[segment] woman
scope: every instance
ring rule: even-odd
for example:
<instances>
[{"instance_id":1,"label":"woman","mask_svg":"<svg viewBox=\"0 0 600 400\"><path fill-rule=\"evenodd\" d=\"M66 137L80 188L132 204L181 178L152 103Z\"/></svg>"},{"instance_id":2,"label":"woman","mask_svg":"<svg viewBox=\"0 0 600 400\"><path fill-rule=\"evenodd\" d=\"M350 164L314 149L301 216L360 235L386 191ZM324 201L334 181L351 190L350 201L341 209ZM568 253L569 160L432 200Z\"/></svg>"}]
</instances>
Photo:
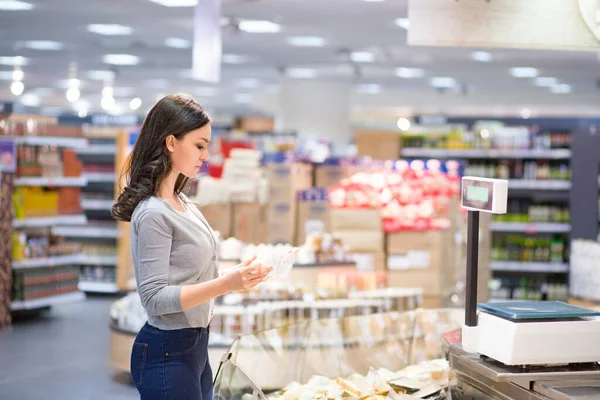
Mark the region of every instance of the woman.
<instances>
[{"instance_id":1,"label":"woman","mask_svg":"<svg viewBox=\"0 0 600 400\"><path fill-rule=\"evenodd\" d=\"M207 345L214 298L230 292L250 289L265 280L270 270L251 259L219 276L218 267L219 243L216 235L198 209L192 205L182 191L188 180L196 177L203 162L208 159L207 147L211 139L210 119L200 104L186 95L172 95L162 98L148 113L131 155L128 170L128 183L112 209L113 216L118 220L131 222L131 249L138 291L142 303L148 314L148 321L138 334L134 342L131 359L132 379L143 400L168 399L212 399L212 372L209 364Z\"/></svg>"}]
</instances>

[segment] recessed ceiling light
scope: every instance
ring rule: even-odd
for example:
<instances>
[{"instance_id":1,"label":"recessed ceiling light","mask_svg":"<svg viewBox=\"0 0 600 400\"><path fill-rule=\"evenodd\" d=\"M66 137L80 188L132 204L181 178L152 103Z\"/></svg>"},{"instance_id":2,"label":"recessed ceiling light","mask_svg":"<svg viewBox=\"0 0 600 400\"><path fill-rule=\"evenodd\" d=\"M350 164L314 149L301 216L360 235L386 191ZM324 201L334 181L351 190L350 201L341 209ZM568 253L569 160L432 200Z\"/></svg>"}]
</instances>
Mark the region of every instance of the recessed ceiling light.
<instances>
[{"instance_id":1,"label":"recessed ceiling light","mask_svg":"<svg viewBox=\"0 0 600 400\"><path fill-rule=\"evenodd\" d=\"M0 0L0 10L13 11L25 11L33 9L35 7L31 4L26 2L15 0Z\"/></svg>"},{"instance_id":2,"label":"recessed ceiling light","mask_svg":"<svg viewBox=\"0 0 600 400\"><path fill-rule=\"evenodd\" d=\"M111 96L102 96L101 101L101 106L105 111L109 111L110 110L114 107L115 103L115 99Z\"/></svg>"},{"instance_id":3,"label":"recessed ceiling light","mask_svg":"<svg viewBox=\"0 0 600 400\"><path fill-rule=\"evenodd\" d=\"M515 67L510 69L510 72L513 77L522 78L533 78L538 76L538 71L536 68L530 67Z\"/></svg>"},{"instance_id":4,"label":"recessed ceiling light","mask_svg":"<svg viewBox=\"0 0 600 400\"><path fill-rule=\"evenodd\" d=\"M555 94L567 94L571 92L572 91L572 87L570 85L566 84L556 84L558 85L553 85L550 89L551 92Z\"/></svg>"},{"instance_id":5,"label":"recessed ceiling light","mask_svg":"<svg viewBox=\"0 0 600 400\"><path fill-rule=\"evenodd\" d=\"M55 51L63 49L64 45L60 42L45 40L36 40L32 41L27 41L22 43L24 47L30 49L34 50L49 51Z\"/></svg>"},{"instance_id":6,"label":"recessed ceiling light","mask_svg":"<svg viewBox=\"0 0 600 400\"><path fill-rule=\"evenodd\" d=\"M293 78L306 79L313 78L317 76L317 73L315 69L307 68L290 68L286 70L287 77L288 76Z\"/></svg>"},{"instance_id":7,"label":"recessed ceiling light","mask_svg":"<svg viewBox=\"0 0 600 400\"><path fill-rule=\"evenodd\" d=\"M237 93L239 94L235 94L233 97L234 102L244 104L252 102L253 98L253 96L249 94L245 93Z\"/></svg>"},{"instance_id":8,"label":"recessed ceiling light","mask_svg":"<svg viewBox=\"0 0 600 400\"><path fill-rule=\"evenodd\" d=\"M356 86L356 90L360 93L371 94L377 94L381 92L381 86L378 84L360 84Z\"/></svg>"},{"instance_id":9,"label":"recessed ceiling light","mask_svg":"<svg viewBox=\"0 0 600 400\"><path fill-rule=\"evenodd\" d=\"M435 77L430 80L430 85L435 88L451 88L456 87L457 83L455 79L451 77Z\"/></svg>"},{"instance_id":10,"label":"recessed ceiling light","mask_svg":"<svg viewBox=\"0 0 600 400\"><path fill-rule=\"evenodd\" d=\"M24 90L24 86L23 82L19 81L14 81L11 85L10 90L11 88L11 93L16 96L18 96L22 94Z\"/></svg>"},{"instance_id":11,"label":"recessed ceiling light","mask_svg":"<svg viewBox=\"0 0 600 400\"><path fill-rule=\"evenodd\" d=\"M87 77L92 80L104 81L113 79L115 77L115 73L113 71L107 70L91 70L87 72Z\"/></svg>"},{"instance_id":12,"label":"recessed ceiling light","mask_svg":"<svg viewBox=\"0 0 600 400\"><path fill-rule=\"evenodd\" d=\"M15 81L22 81L24 78L24 72L20 69L15 69L12 73L12 79Z\"/></svg>"},{"instance_id":13,"label":"recessed ceiling light","mask_svg":"<svg viewBox=\"0 0 600 400\"><path fill-rule=\"evenodd\" d=\"M351 52L349 57L351 61L358 63L370 63L375 61L375 56L373 53L364 51L358 51L354 52Z\"/></svg>"},{"instance_id":14,"label":"recessed ceiling light","mask_svg":"<svg viewBox=\"0 0 600 400\"><path fill-rule=\"evenodd\" d=\"M167 7L189 7L196 6L198 2L198 0L150 0L151 2Z\"/></svg>"},{"instance_id":15,"label":"recessed ceiling light","mask_svg":"<svg viewBox=\"0 0 600 400\"><path fill-rule=\"evenodd\" d=\"M296 36L287 38L287 43L293 46L302 47L321 47L325 45L325 39L317 36Z\"/></svg>"},{"instance_id":16,"label":"recessed ceiling light","mask_svg":"<svg viewBox=\"0 0 600 400\"><path fill-rule=\"evenodd\" d=\"M240 88L255 88L259 86L260 85L260 81L256 79L250 78L246 78L248 79L241 79L236 82L236 86Z\"/></svg>"},{"instance_id":17,"label":"recessed ceiling light","mask_svg":"<svg viewBox=\"0 0 600 400\"><path fill-rule=\"evenodd\" d=\"M409 130L411 126L411 123L409 119L405 118L399 118L397 121L397 125L400 130L405 132Z\"/></svg>"},{"instance_id":18,"label":"recessed ceiling light","mask_svg":"<svg viewBox=\"0 0 600 400\"><path fill-rule=\"evenodd\" d=\"M240 64L244 63L248 61L248 57L243 55L239 55L235 54L226 53L222 55L222 62L228 64Z\"/></svg>"},{"instance_id":19,"label":"recessed ceiling light","mask_svg":"<svg viewBox=\"0 0 600 400\"><path fill-rule=\"evenodd\" d=\"M397 26L407 30L410 28L410 20L407 18L398 18L394 21Z\"/></svg>"},{"instance_id":20,"label":"recessed ceiling light","mask_svg":"<svg viewBox=\"0 0 600 400\"><path fill-rule=\"evenodd\" d=\"M126 54L108 54L103 57L103 61L108 64L126 66L130 66L139 64L139 57L134 55Z\"/></svg>"},{"instance_id":21,"label":"recessed ceiling light","mask_svg":"<svg viewBox=\"0 0 600 400\"><path fill-rule=\"evenodd\" d=\"M481 62L489 62L493 59L491 53L483 51L476 51L471 54L471 58L476 61Z\"/></svg>"},{"instance_id":22,"label":"recessed ceiling light","mask_svg":"<svg viewBox=\"0 0 600 400\"><path fill-rule=\"evenodd\" d=\"M554 77L537 77L534 82L536 86L543 87L550 87L558 84L558 79Z\"/></svg>"},{"instance_id":23,"label":"recessed ceiling light","mask_svg":"<svg viewBox=\"0 0 600 400\"><path fill-rule=\"evenodd\" d=\"M76 87L72 87L67 90L66 95L67 100L72 103L76 102L79 99L81 94L80 90Z\"/></svg>"},{"instance_id":24,"label":"recessed ceiling light","mask_svg":"<svg viewBox=\"0 0 600 400\"><path fill-rule=\"evenodd\" d=\"M523 119L527 119L531 118L532 114L531 110L527 109L522 109L520 112L521 116Z\"/></svg>"},{"instance_id":25,"label":"recessed ceiling light","mask_svg":"<svg viewBox=\"0 0 600 400\"><path fill-rule=\"evenodd\" d=\"M77 110L77 114L79 118L83 118L87 117L88 113L87 109L83 108L79 108L81 109Z\"/></svg>"},{"instance_id":26,"label":"recessed ceiling light","mask_svg":"<svg viewBox=\"0 0 600 400\"><path fill-rule=\"evenodd\" d=\"M396 69L396 76L407 79L416 78L420 78L425 76L425 72L423 69L419 68L411 68L401 67Z\"/></svg>"},{"instance_id":27,"label":"recessed ceiling light","mask_svg":"<svg viewBox=\"0 0 600 400\"><path fill-rule=\"evenodd\" d=\"M131 27L118 24L91 24L87 26L87 30L90 32L102 35L111 36L125 35L129 35L133 33L133 28Z\"/></svg>"},{"instance_id":28,"label":"recessed ceiling light","mask_svg":"<svg viewBox=\"0 0 600 400\"><path fill-rule=\"evenodd\" d=\"M250 33L277 33L281 31L281 26L278 24L271 21L263 20L243 20L238 23L239 29L245 32Z\"/></svg>"},{"instance_id":29,"label":"recessed ceiling light","mask_svg":"<svg viewBox=\"0 0 600 400\"><path fill-rule=\"evenodd\" d=\"M180 49L186 49L191 47L191 41L186 39L174 37L170 37L172 38L167 38L165 41L165 45L168 47Z\"/></svg>"},{"instance_id":30,"label":"recessed ceiling light","mask_svg":"<svg viewBox=\"0 0 600 400\"><path fill-rule=\"evenodd\" d=\"M138 110L141 106L142 104L142 100L140 98L136 97L131 100L129 104L130 109L136 111L134 110Z\"/></svg>"},{"instance_id":31,"label":"recessed ceiling light","mask_svg":"<svg viewBox=\"0 0 600 400\"><path fill-rule=\"evenodd\" d=\"M20 56L3 56L5 57L0 57L0 65L17 66L23 66L28 65L29 61L27 58Z\"/></svg>"}]
</instances>

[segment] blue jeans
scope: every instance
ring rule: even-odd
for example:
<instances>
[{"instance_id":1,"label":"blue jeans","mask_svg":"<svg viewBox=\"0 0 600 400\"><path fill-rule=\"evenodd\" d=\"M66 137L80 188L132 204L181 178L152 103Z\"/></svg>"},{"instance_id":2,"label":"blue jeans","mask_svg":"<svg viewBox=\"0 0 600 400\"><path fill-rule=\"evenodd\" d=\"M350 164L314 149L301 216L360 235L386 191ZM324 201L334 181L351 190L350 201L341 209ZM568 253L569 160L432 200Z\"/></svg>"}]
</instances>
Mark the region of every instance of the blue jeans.
<instances>
[{"instance_id":1,"label":"blue jeans","mask_svg":"<svg viewBox=\"0 0 600 400\"><path fill-rule=\"evenodd\" d=\"M131 359L131 371L132 379L140 394L142 400L212 400L213 392L213 378L208 356L208 346L209 330L205 328L192 328L176 330L161 330L146 323L137 336L134 342Z\"/></svg>"}]
</instances>

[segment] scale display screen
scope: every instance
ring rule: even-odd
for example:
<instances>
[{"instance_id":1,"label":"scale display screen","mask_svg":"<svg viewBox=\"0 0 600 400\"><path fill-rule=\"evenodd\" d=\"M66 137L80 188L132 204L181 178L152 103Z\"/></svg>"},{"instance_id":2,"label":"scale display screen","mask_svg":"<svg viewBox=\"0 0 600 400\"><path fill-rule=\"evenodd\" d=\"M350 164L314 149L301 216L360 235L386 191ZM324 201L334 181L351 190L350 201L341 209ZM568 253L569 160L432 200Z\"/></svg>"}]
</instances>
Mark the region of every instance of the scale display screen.
<instances>
[{"instance_id":1,"label":"scale display screen","mask_svg":"<svg viewBox=\"0 0 600 400\"><path fill-rule=\"evenodd\" d=\"M488 202L490 197L490 193L488 188L479 186L467 186L467 201L485 202L483 203Z\"/></svg>"}]
</instances>

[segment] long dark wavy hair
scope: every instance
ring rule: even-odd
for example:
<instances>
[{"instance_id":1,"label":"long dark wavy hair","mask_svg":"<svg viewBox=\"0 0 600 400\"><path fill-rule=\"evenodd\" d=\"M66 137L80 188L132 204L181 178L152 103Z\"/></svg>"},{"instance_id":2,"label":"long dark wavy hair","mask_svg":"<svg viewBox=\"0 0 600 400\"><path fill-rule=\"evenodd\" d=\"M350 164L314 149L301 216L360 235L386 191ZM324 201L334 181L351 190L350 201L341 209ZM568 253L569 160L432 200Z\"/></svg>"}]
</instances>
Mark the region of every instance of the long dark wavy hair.
<instances>
[{"instance_id":1,"label":"long dark wavy hair","mask_svg":"<svg viewBox=\"0 0 600 400\"><path fill-rule=\"evenodd\" d=\"M202 106L191 97L181 94L173 94L165 97L158 101L149 112L144 121L139 135L128 161L127 167L123 174L127 177L127 186L123 189L111 210L111 215L117 220L129 222L136 207L143 200L156 194L162 181L168 176L172 169L171 156L166 146L166 138L170 135L174 135L176 139L181 139L189 132L200 128L210 123L210 118ZM175 190L178 195L186 186L189 179L180 173L176 181Z\"/></svg>"}]
</instances>

